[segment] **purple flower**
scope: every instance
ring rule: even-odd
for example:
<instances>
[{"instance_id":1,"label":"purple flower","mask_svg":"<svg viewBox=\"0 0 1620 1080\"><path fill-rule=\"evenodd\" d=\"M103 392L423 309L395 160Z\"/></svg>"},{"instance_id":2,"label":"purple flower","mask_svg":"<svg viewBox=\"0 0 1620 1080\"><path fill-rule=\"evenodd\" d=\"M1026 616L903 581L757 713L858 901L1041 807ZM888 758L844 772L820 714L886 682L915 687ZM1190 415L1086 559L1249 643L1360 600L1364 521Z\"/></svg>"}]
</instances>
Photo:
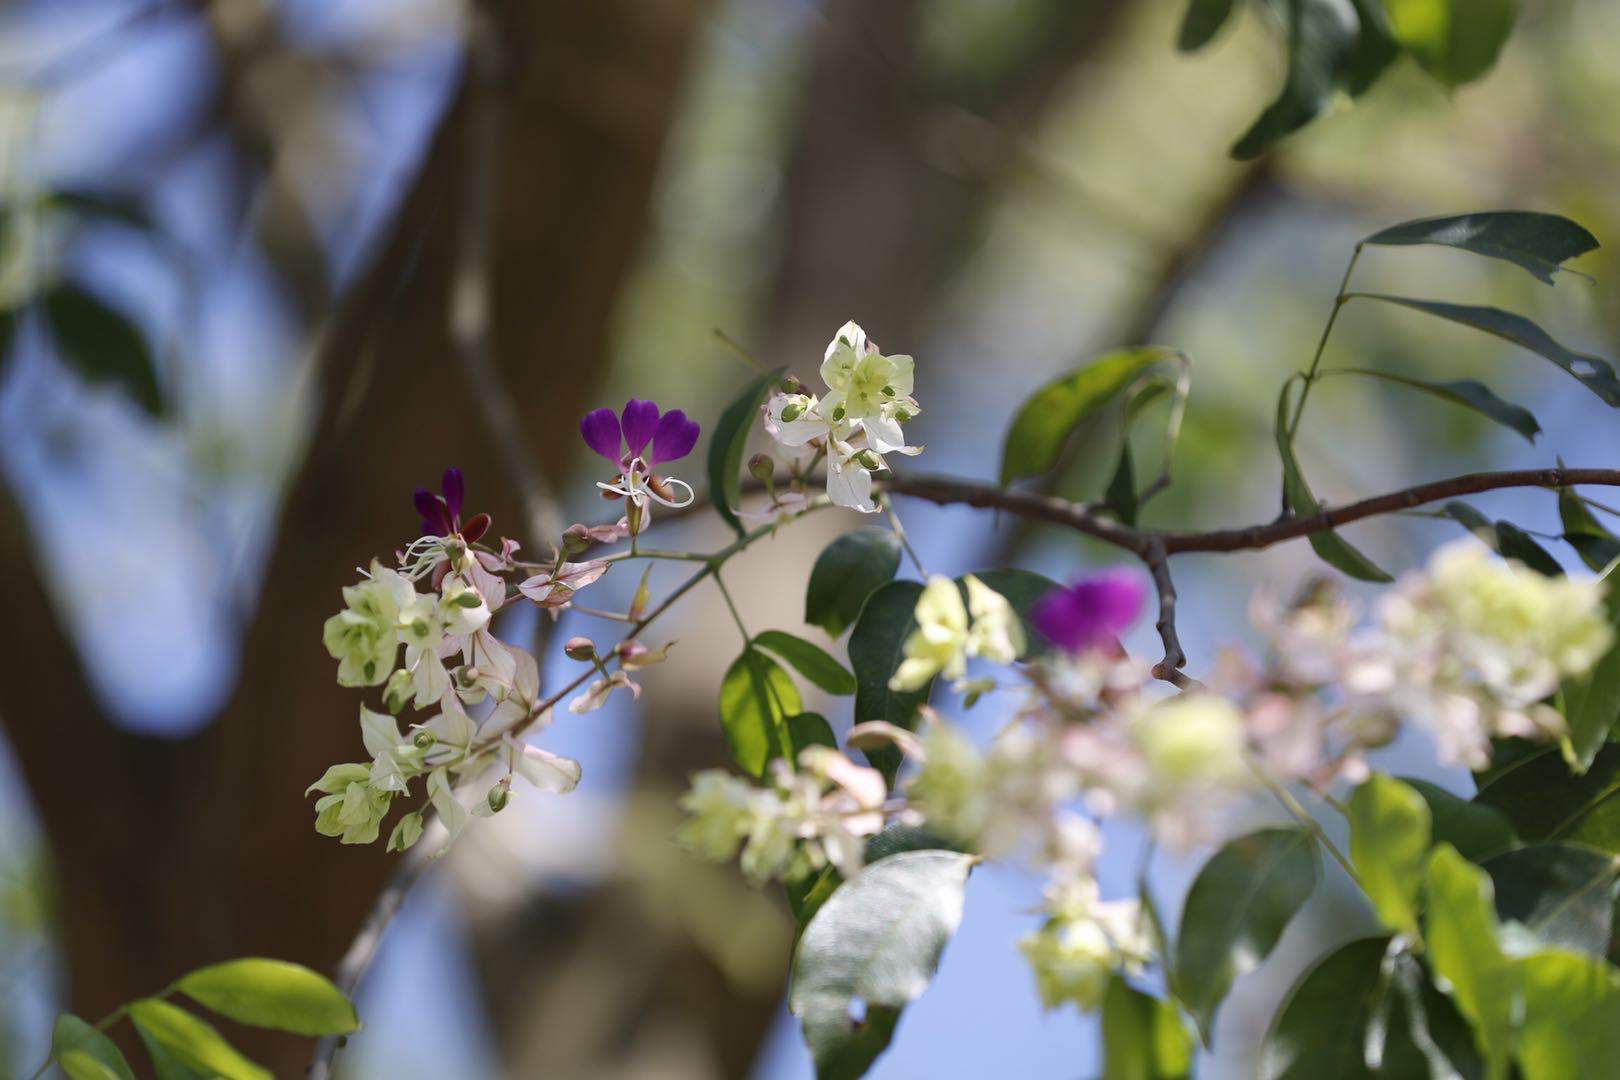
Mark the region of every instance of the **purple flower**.
<instances>
[{"instance_id":1,"label":"purple flower","mask_svg":"<svg viewBox=\"0 0 1620 1080\"><path fill-rule=\"evenodd\" d=\"M678 409L661 415L655 402L633 399L625 404L621 416L606 408L595 410L583 417L580 424L581 433L587 445L619 469L627 469L634 459L641 458L648 468L685 457L694 449L700 426ZM646 454L650 442L651 454Z\"/></svg>"},{"instance_id":2,"label":"purple flower","mask_svg":"<svg viewBox=\"0 0 1620 1080\"><path fill-rule=\"evenodd\" d=\"M461 515L465 491L464 479L459 469L453 467L445 470L441 479L441 494L436 494L424 488L417 488L413 494L413 503L421 518L421 528L424 535L448 536L459 533L467 543L476 542L487 530L490 523L490 515L481 513L462 524Z\"/></svg>"},{"instance_id":3,"label":"purple flower","mask_svg":"<svg viewBox=\"0 0 1620 1080\"><path fill-rule=\"evenodd\" d=\"M1124 569L1116 569L1079 581L1073 586L1050 593L1035 606L1031 618L1036 628L1062 650L1075 654L1110 646L1138 617L1145 599L1146 585L1140 574Z\"/></svg>"}]
</instances>

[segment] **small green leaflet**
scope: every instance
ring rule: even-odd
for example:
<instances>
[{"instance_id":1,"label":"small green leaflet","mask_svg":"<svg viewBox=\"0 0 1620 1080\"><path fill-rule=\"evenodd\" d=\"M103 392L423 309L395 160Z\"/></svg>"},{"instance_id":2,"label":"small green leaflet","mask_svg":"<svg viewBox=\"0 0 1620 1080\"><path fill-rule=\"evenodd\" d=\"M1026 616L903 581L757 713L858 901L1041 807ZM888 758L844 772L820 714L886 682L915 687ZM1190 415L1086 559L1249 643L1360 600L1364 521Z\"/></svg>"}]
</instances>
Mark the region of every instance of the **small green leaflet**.
<instances>
[{"instance_id":1,"label":"small green leaflet","mask_svg":"<svg viewBox=\"0 0 1620 1080\"><path fill-rule=\"evenodd\" d=\"M1434 78L1451 88L1478 79L1492 68L1516 21L1520 0L1384 0L1395 39Z\"/></svg>"},{"instance_id":2,"label":"small green leaflet","mask_svg":"<svg viewBox=\"0 0 1620 1080\"><path fill-rule=\"evenodd\" d=\"M822 629L834 639L856 621L868 596L893 578L900 565L902 548L897 534L885 529L863 528L838 537L824 549L813 566L806 591L805 621Z\"/></svg>"},{"instance_id":3,"label":"small green leaflet","mask_svg":"<svg viewBox=\"0 0 1620 1080\"><path fill-rule=\"evenodd\" d=\"M1542 428L1529 410L1503 399L1483 383L1468 379L1449 381L1428 381L1393 372L1374 369L1349 367L1333 369L1322 374L1348 374L1372 378L1408 387L1469 409L1482 416L1516 432L1532 443Z\"/></svg>"},{"instance_id":4,"label":"small green leaflet","mask_svg":"<svg viewBox=\"0 0 1620 1080\"><path fill-rule=\"evenodd\" d=\"M757 377L723 412L716 422L710 436L707 465L710 498L717 513L741 536L745 530L735 512L740 496L742 463L749 436L762 405L771 390L783 378L785 367Z\"/></svg>"},{"instance_id":5,"label":"small green leaflet","mask_svg":"<svg viewBox=\"0 0 1620 1080\"><path fill-rule=\"evenodd\" d=\"M856 691L855 677L841 664L819 646L784 631L770 630L755 635L753 645L770 652L786 662L812 683L828 693L838 695L853 695Z\"/></svg>"},{"instance_id":6,"label":"small green leaflet","mask_svg":"<svg viewBox=\"0 0 1620 1080\"><path fill-rule=\"evenodd\" d=\"M1600 244L1589 231L1569 219L1553 214L1518 211L1476 213L1421 219L1389 227L1363 240L1364 245L1386 246L1441 245L1512 262L1547 284L1554 283L1554 274L1567 261L1598 248Z\"/></svg>"},{"instance_id":7,"label":"small green leaflet","mask_svg":"<svg viewBox=\"0 0 1620 1080\"><path fill-rule=\"evenodd\" d=\"M1320 512L1321 506L1310 489L1301 471L1287 427L1294 383L1291 379L1284 385L1278 401L1276 420L1276 440L1282 464L1284 499L1289 511L1298 516L1309 516ZM1320 558L1354 578L1376 582L1387 582L1394 579L1331 529L1311 534L1309 542Z\"/></svg>"},{"instance_id":8,"label":"small green leaflet","mask_svg":"<svg viewBox=\"0 0 1620 1080\"><path fill-rule=\"evenodd\" d=\"M720 688L719 709L723 729L739 766L755 777L763 776L768 761L792 756L792 740L786 718L802 713L801 700L792 680L781 667L759 650L748 646L726 672Z\"/></svg>"}]
</instances>

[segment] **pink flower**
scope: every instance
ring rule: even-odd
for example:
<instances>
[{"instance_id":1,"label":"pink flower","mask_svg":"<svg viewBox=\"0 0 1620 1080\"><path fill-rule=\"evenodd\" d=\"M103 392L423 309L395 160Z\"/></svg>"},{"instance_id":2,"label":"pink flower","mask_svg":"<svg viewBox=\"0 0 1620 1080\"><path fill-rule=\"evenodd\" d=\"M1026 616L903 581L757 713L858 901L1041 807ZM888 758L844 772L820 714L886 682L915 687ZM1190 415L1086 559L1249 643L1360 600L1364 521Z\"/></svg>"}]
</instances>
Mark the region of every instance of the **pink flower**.
<instances>
[{"instance_id":1,"label":"pink flower","mask_svg":"<svg viewBox=\"0 0 1620 1080\"><path fill-rule=\"evenodd\" d=\"M1081 581L1068 588L1051 592L1035 606L1031 618L1036 628L1062 650L1076 654L1110 647L1139 615L1145 598L1146 586L1140 574L1119 568Z\"/></svg>"}]
</instances>

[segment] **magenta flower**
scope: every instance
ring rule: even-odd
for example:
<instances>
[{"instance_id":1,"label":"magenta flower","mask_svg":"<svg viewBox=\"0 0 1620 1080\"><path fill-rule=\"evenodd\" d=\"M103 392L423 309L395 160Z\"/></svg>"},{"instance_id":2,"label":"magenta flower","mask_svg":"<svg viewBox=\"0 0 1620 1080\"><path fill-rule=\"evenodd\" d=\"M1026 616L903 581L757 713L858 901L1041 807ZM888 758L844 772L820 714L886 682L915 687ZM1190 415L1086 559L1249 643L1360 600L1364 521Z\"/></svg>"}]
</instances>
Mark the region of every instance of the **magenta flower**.
<instances>
[{"instance_id":1,"label":"magenta flower","mask_svg":"<svg viewBox=\"0 0 1620 1080\"><path fill-rule=\"evenodd\" d=\"M627 473L639 458L645 472L660 464L678 460L688 455L694 447L700 431L699 425L679 409L661 414L655 402L632 399L625 405L621 415L616 416L611 409L603 408L589 413L581 420L580 429L586 445ZM651 455L645 453L650 442Z\"/></svg>"},{"instance_id":2,"label":"magenta flower","mask_svg":"<svg viewBox=\"0 0 1620 1080\"><path fill-rule=\"evenodd\" d=\"M451 467L444 471L441 481L441 494L436 494L424 488L417 488L413 494L413 503L421 518L422 534L444 537L458 533L466 543L473 543L483 536L492 521L488 514L480 513L463 523L461 517L465 489L463 477L459 469Z\"/></svg>"},{"instance_id":3,"label":"magenta flower","mask_svg":"<svg viewBox=\"0 0 1620 1080\"><path fill-rule=\"evenodd\" d=\"M1111 646L1139 615L1145 599L1146 585L1140 574L1124 569L1116 569L1079 581L1072 586L1051 592L1035 606L1030 618L1036 628L1059 648L1074 654Z\"/></svg>"}]
</instances>

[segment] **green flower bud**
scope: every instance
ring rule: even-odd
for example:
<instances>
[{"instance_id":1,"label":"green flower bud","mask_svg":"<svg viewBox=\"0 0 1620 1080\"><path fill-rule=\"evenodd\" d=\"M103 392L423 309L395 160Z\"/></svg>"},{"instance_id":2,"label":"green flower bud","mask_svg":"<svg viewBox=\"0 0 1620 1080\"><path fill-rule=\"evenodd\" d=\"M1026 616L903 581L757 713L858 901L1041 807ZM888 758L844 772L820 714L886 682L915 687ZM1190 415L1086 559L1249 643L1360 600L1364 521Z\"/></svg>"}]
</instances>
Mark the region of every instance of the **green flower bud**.
<instances>
[{"instance_id":1,"label":"green flower bud","mask_svg":"<svg viewBox=\"0 0 1620 1080\"><path fill-rule=\"evenodd\" d=\"M803 393L803 385L796 376L789 374L779 383L779 388L783 393L791 395L797 395Z\"/></svg>"},{"instance_id":2,"label":"green flower bud","mask_svg":"<svg viewBox=\"0 0 1620 1080\"><path fill-rule=\"evenodd\" d=\"M562 546L565 553L570 556L583 553L592 545L592 541L587 532L585 526L576 524L568 528L562 536Z\"/></svg>"},{"instance_id":3,"label":"green flower bud","mask_svg":"<svg viewBox=\"0 0 1620 1080\"><path fill-rule=\"evenodd\" d=\"M424 728L417 731L412 741L417 749L425 752L433 748L437 741L437 735L432 731Z\"/></svg>"},{"instance_id":4,"label":"green flower bud","mask_svg":"<svg viewBox=\"0 0 1620 1080\"><path fill-rule=\"evenodd\" d=\"M507 781L503 780L490 790L487 796L487 803L491 813L497 813L504 809L510 799L510 789Z\"/></svg>"},{"instance_id":5,"label":"green flower bud","mask_svg":"<svg viewBox=\"0 0 1620 1080\"><path fill-rule=\"evenodd\" d=\"M748 464L748 472L763 484L769 485L773 478L775 470L775 463L769 455L762 453L757 453L750 458Z\"/></svg>"}]
</instances>

